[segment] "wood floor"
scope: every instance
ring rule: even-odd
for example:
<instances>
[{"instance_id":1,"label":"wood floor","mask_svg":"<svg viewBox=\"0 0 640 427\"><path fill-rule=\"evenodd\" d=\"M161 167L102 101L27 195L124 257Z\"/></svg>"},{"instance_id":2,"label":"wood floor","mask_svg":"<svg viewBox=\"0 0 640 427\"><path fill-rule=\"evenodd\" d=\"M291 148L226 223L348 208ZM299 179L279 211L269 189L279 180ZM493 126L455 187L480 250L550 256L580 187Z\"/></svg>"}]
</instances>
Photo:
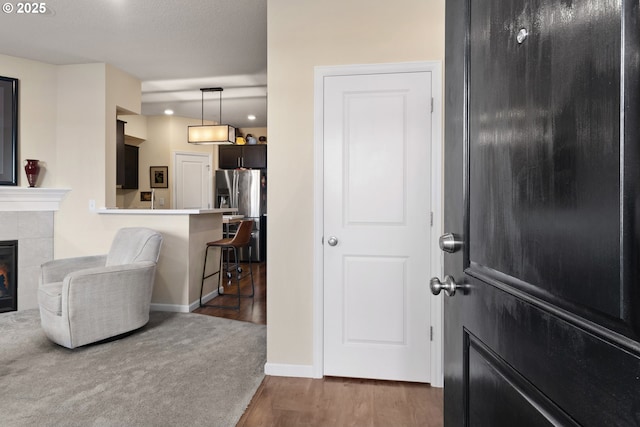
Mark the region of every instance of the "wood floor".
<instances>
[{"instance_id":1,"label":"wood floor","mask_svg":"<svg viewBox=\"0 0 640 427\"><path fill-rule=\"evenodd\" d=\"M421 426L426 427L443 426L442 403L442 389L434 388L422 384L325 377L324 379L288 378L267 376L256 393L251 403L239 421L236 427L291 426L319 426L336 427L340 426L403 427Z\"/></svg>"},{"instance_id":2,"label":"wood floor","mask_svg":"<svg viewBox=\"0 0 640 427\"><path fill-rule=\"evenodd\" d=\"M241 302L239 310L204 307L194 310L194 313L204 314L214 316L266 325L266 279L267 263L252 263L254 278L255 294L253 298L241 298ZM238 299L232 295L236 290L235 280L230 286L226 281L226 277L223 277L224 290L225 294L217 297L208 303L219 305L236 305ZM241 285L241 294L251 294L251 284L249 275L247 273L248 264L241 264L245 270L242 274Z\"/></svg>"},{"instance_id":3,"label":"wood floor","mask_svg":"<svg viewBox=\"0 0 640 427\"><path fill-rule=\"evenodd\" d=\"M317 427L363 426L372 427L419 427L443 426L443 394L441 389L422 384L387 381L326 377L322 379L294 378L266 376L236 427L286 427L290 426ZM262 324L266 324L266 263L253 264L255 291L255 298L242 298L239 311L206 307L197 309L196 313ZM232 296L226 295L215 298L215 304L236 304ZM251 292L249 278L245 277L241 282L241 293ZM226 292L231 293L234 287L225 287Z\"/></svg>"}]
</instances>

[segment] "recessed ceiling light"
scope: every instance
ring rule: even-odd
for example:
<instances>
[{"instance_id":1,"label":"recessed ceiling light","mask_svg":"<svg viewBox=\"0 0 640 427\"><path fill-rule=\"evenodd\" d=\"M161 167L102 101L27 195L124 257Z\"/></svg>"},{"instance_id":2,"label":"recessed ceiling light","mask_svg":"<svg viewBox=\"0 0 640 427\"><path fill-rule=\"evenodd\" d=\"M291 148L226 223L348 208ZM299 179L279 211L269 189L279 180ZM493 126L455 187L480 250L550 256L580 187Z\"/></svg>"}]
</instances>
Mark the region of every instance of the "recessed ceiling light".
<instances>
[{"instance_id":1,"label":"recessed ceiling light","mask_svg":"<svg viewBox=\"0 0 640 427\"><path fill-rule=\"evenodd\" d=\"M248 115L248 120L255 120L256 118L256 116L251 114L252 115Z\"/></svg>"},{"instance_id":2,"label":"recessed ceiling light","mask_svg":"<svg viewBox=\"0 0 640 427\"><path fill-rule=\"evenodd\" d=\"M166 109L165 111L164 109L164 114L167 115L173 115L174 113L174 111L170 109Z\"/></svg>"}]
</instances>

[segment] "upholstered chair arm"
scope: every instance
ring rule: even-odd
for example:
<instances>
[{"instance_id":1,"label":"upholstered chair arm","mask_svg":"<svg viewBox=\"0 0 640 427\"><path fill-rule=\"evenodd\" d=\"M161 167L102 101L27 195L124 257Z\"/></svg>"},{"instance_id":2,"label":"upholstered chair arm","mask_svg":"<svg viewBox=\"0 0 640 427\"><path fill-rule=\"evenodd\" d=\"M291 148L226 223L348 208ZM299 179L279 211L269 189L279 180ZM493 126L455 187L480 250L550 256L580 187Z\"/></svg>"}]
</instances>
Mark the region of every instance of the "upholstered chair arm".
<instances>
[{"instance_id":1,"label":"upholstered chair arm","mask_svg":"<svg viewBox=\"0 0 640 427\"><path fill-rule=\"evenodd\" d=\"M118 265L88 269L71 273L65 277L62 288L62 312L67 314L70 327L72 346L74 347L95 341L97 337L117 335L142 326L147 323L149 316L150 302L155 273L155 262L145 261L132 264Z\"/></svg>"},{"instance_id":2,"label":"upholstered chair arm","mask_svg":"<svg viewBox=\"0 0 640 427\"><path fill-rule=\"evenodd\" d=\"M70 273L79 270L100 267L104 266L106 261L106 255L98 255L94 256L89 256L61 259L53 260L46 263L41 266L40 284L60 282Z\"/></svg>"}]
</instances>

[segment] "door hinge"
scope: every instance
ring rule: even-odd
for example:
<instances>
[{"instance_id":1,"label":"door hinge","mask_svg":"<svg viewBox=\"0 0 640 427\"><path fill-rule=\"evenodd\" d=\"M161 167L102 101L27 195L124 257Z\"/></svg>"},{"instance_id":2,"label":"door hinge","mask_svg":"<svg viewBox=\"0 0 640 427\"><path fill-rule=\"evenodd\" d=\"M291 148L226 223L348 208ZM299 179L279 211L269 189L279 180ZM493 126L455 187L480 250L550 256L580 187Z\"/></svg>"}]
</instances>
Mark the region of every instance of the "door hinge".
<instances>
[{"instance_id":1,"label":"door hinge","mask_svg":"<svg viewBox=\"0 0 640 427\"><path fill-rule=\"evenodd\" d=\"M431 113L435 112L434 111L434 98L431 98Z\"/></svg>"},{"instance_id":2,"label":"door hinge","mask_svg":"<svg viewBox=\"0 0 640 427\"><path fill-rule=\"evenodd\" d=\"M434 224L434 216L433 212L430 212L430 224L432 228Z\"/></svg>"},{"instance_id":3,"label":"door hinge","mask_svg":"<svg viewBox=\"0 0 640 427\"><path fill-rule=\"evenodd\" d=\"M430 341L433 341L433 326L430 326Z\"/></svg>"}]
</instances>

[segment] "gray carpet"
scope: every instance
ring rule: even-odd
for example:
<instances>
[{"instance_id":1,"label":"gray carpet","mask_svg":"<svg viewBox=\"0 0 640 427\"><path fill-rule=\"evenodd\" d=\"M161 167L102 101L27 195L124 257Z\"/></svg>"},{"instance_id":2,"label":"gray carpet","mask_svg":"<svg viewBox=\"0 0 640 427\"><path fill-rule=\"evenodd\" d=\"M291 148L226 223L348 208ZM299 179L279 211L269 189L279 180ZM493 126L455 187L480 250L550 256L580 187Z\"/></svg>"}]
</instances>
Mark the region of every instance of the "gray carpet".
<instances>
[{"instance_id":1,"label":"gray carpet","mask_svg":"<svg viewBox=\"0 0 640 427\"><path fill-rule=\"evenodd\" d=\"M235 426L262 380L266 354L266 328L260 325L194 314L152 312L149 324L132 334L116 340L69 350L51 343L41 331L37 309L0 314L0 426Z\"/></svg>"}]
</instances>

